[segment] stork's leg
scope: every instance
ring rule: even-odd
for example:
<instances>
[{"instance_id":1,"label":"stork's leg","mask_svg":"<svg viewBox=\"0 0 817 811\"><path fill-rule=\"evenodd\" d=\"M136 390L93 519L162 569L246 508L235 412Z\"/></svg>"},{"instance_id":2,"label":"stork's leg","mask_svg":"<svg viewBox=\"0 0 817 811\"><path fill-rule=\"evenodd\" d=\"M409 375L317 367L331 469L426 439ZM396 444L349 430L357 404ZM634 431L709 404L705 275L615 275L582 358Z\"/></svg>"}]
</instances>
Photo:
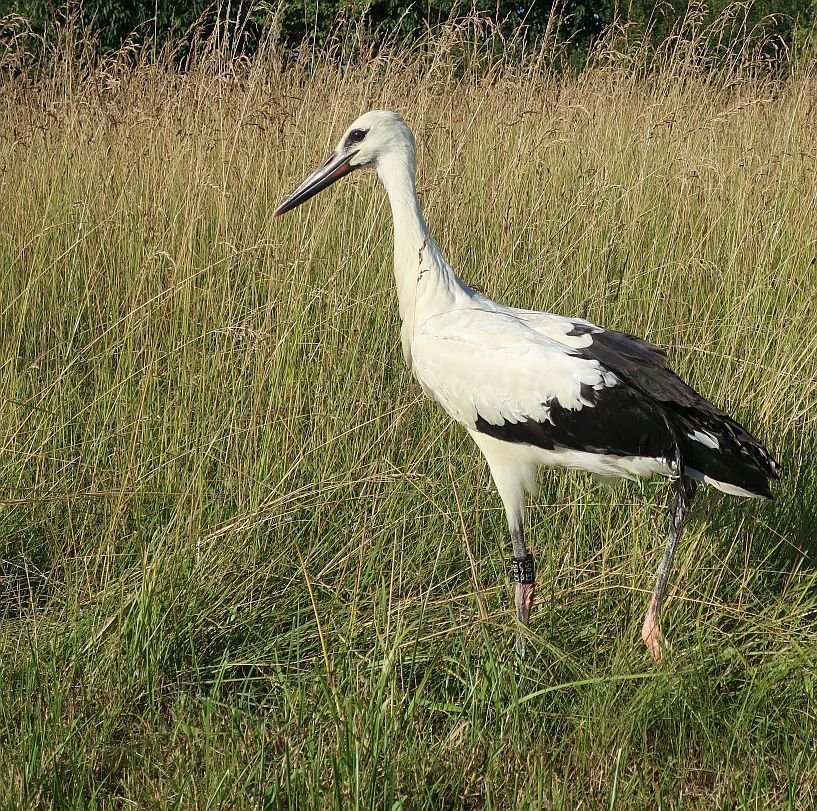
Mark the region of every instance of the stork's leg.
<instances>
[{"instance_id":1,"label":"stork's leg","mask_svg":"<svg viewBox=\"0 0 817 811\"><path fill-rule=\"evenodd\" d=\"M514 585L514 598L519 626L514 648L521 658L525 655L526 644L523 627L528 625L534 598L534 578L535 574L533 557L526 548L523 529L526 493L536 491L537 464L523 455L519 457L517 445L499 440L475 430L469 430L470 434L488 461L492 476L505 510L513 548L513 557L510 561L510 578Z\"/></svg>"},{"instance_id":2,"label":"stork's leg","mask_svg":"<svg viewBox=\"0 0 817 811\"><path fill-rule=\"evenodd\" d=\"M514 586L517 617L521 625L527 627L534 600L535 584L535 568L533 556L526 548L522 526L521 522L510 530L513 549L513 557L510 561L510 576ZM523 630L519 629L516 636L515 649L520 658L525 657L526 643Z\"/></svg>"},{"instance_id":3,"label":"stork's leg","mask_svg":"<svg viewBox=\"0 0 817 811\"><path fill-rule=\"evenodd\" d=\"M665 597L668 579L678 544L681 539L687 515L692 503L697 486L697 482L683 475L678 481L677 494L669 510L669 530L663 556L660 564L651 598L642 629L642 638L656 662L661 661L664 640L660 630L660 616Z\"/></svg>"}]
</instances>

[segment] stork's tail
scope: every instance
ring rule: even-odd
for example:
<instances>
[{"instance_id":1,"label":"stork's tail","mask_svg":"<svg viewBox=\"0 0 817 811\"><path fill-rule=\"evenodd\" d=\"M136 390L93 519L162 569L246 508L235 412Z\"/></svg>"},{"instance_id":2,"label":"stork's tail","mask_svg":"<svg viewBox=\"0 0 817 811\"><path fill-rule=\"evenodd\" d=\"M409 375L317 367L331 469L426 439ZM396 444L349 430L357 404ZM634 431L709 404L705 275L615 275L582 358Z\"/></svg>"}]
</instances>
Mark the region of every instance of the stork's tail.
<instances>
[{"instance_id":1,"label":"stork's tail","mask_svg":"<svg viewBox=\"0 0 817 811\"><path fill-rule=\"evenodd\" d=\"M679 409L671 416L681 448L685 474L691 478L707 483L728 494L747 497L761 497L772 498L769 482L779 478L780 466L763 445L739 424L724 414L694 409Z\"/></svg>"}]
</instances>

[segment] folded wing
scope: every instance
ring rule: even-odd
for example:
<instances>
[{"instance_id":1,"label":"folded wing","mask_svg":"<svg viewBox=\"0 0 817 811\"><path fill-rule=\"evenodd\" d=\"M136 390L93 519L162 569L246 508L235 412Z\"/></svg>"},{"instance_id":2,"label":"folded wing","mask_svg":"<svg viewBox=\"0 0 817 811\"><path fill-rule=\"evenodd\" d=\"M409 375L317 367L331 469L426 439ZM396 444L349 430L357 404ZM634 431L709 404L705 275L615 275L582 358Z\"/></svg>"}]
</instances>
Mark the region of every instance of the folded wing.
<instances>
[{"instance_id":1,"label":"folded wing","mask_svg":"<svg viewBox=\"0 0 817 811\"><path fill-rule=\"evenodd\" d=\"M586 321L521 310L489 309L464 309L443 314L426 321L411 346L414 372L427 394L464 426L505 441L528 444L548 450L563 449L624 457L650 457L666 464L669 470L682 464L685 472L730 492L769 496L768 479L777 477L778 466L763 447L742 426L697 393L668 368L664 351L634 336L603 329Z\"/></svg>"}]
</instances>

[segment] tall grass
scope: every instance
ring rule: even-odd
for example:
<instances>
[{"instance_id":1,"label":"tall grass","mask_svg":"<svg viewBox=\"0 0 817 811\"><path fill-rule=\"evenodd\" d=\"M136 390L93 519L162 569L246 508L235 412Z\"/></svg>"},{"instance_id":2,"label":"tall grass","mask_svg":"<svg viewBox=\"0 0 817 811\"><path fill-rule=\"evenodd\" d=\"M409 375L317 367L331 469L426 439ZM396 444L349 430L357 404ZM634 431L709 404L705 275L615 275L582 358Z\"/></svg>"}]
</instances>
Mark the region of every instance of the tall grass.
<instances>
[{"instance_id":1,"label":"tall grass","mask_svg":"<svg viewBox=\"0 0 817 811\"><path fill-rule=\"evenodd\" d=\"M600 46L588 69L555 74L552 45L511 63L467 26L435 32L416 49L394 46L350 63L326 58L290 64L271 46L250 63L213 49L181 70L133 51L93 63L77 38L66 37L62 61L29 62L9 49L0 100L0 550L0 797L5 807L370 808L808 808L817 802L815 734L815 458L817 249L817 82L806 64L777 79L751 48L713 66L695 54L704 30L682 30L661 48ZM706 493L681 549L665 617L672 650L661 668L651 665L637 635L664 534L666 483L621 484L609 490L578 474L546 474L529 533L540 564L540 599L529 660L514 660L503 515L484 463L462 431L419 395L399 351L388 211L375 179L359 173L279 222L272 208L323 156L355 115L374 105L400 110L418 135L421 193L430 224L452 263L469 282L507 303L581 315L667 346L676 371L764 439L785 465L774 503L750 503Z\"/></svg>"}]
</instances>

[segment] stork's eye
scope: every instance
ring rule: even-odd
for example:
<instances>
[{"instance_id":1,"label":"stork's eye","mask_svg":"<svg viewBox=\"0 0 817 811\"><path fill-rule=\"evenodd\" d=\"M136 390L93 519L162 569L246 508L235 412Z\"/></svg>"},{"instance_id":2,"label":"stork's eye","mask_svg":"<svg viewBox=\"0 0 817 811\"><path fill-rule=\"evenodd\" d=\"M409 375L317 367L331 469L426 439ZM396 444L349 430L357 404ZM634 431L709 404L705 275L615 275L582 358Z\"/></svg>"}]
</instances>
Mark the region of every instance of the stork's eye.
<instances>
[{"instance_id":1,"label":"stork's eye","mask_svg":"<svg viewBox=\"0 0 817 811\"><path fill-rule=\"evenodd\" d=\"M355 129L350 132L347 137L346 141L347 145L357 144L363 141L367 134L368 130Z\"/></svg>"}]
</instances>

